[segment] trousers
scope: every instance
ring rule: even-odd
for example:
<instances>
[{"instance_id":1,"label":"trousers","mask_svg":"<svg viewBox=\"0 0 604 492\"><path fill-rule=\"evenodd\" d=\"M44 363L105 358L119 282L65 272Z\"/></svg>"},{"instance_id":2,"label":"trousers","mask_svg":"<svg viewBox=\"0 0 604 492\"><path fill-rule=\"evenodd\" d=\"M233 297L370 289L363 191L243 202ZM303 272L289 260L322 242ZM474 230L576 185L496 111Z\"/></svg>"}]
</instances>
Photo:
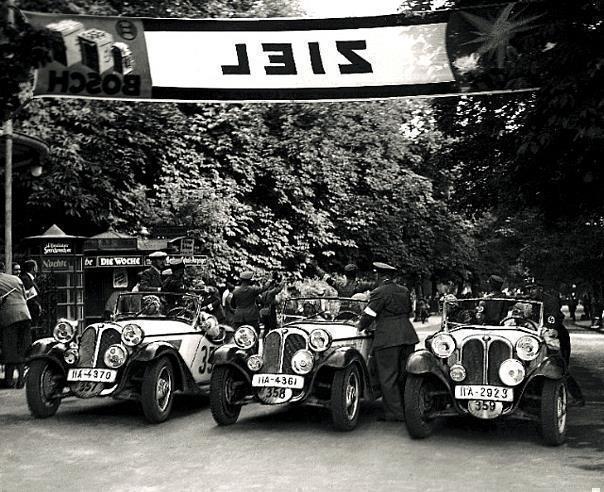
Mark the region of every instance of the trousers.
<instances>
[{"instance_id":1,"label":"trousers","mask_svg":"<svg viewBox=\"0 0 604 492\"><path fill-rule=\"evenodd\" d=\"M400 419L404 419L403 398L403 392L406 375L406 365L408 357L414 350L415 344L410 345L402 345L390 347L379 348L374 351L379 381L382 393L382 397L385 417L390 417Z\"/></svg>"}]
</instances>

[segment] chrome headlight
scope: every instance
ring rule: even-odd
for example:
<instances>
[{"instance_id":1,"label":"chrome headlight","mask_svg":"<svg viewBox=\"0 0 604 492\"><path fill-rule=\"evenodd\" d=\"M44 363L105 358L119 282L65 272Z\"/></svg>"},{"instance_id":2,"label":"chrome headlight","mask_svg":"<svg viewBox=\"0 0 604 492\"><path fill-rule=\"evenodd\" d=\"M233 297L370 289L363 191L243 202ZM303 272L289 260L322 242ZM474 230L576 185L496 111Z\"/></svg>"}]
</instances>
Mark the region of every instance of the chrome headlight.
<instances>
[{"instance_id":1,"label":"chrome headlight","mask_svg":"<svg viewBox=\"0 0 604 492\"><path fill-rule=\"evenodd\" d=\"M121 338L123 343L128 346L133 347L139 345L142 341L145 335L143 330L138 325L132 324L128 324L123 328Z\"/></svg>"},{"instance_id":2,"label":"chrome headlight","mask_svg":"<svg viewBox=\"0 0 604 492\"><path fill-rule=\"evenodd\" d=\"M451 379L456 382L460 382L464 380L466 377L466 371L464 367L460 364L456 364L452 366L451 365L450 371L449 371Z\"/></svg>"},{"instance_id":3,"label":"chrome headlight","mask_svg":"<svg viewBox=\"0 0 604 492\"><path fill-rule=\"evenodd\" d=\"M526 361L530 361L535 359L538 355L540 347L540 344L538 340L532 336L526 335L519 338L516 344L516 351L519 358Z\"/></svg>"},{"instance_id":4,"label":"chrome headlight","mask_svg":"<svg viewBox=\"0 0 604 492\"><path fill-rule=\"evenodd\" d=\"M247 363L248 368L252 371L259 371L263 364L263 360L261 356L259 355L253 355L248 358Z\"/></svg>"},{"instance_id":5,"label":"chrome headlight","mask_svg":"<svg viewBox=\"0 0 604 492\"><path fill-rule=\"evenodd\" d=\"M525 374L525 370L523 364L519 361L515 359L508 359L503 361L499 369L499 376L502 382L506 385L511 386L515 386L521 383L524 378Z\"/></svg>"},{"instance_id":6,"label":"chrome headlight","mask_svg":"<svg viewBox=\"0 0 604 492\"><path fill-rule=\"evenodd\" d=\"M116 344L110 346L106 351L103 359L106 366L113 369L116 369L122 366L126 362L127 356L127 352L126 348L121 345Z\"/></svg>"},{"instance_id":7,"label":"chrome headlight","mask_svg":"<svg viewBox=\"0 0 604 492\"><path fill-rule=\"evenodd\" d=\"M323 329L315 329L310 332L309 339L309 344L312 349L317 352L322 352L326 350L331 346L332 340L331 336L328 332Z\"/></svg>"},{"instance_id":8,"label":"chrome headlight","mask_svg":"<svg viewBox=\"0 0 604 492\"><path fill-rule=\"evenodd\" d=\"M245 350L252 348L257 342L257 335L254 329L249 325L244 325L239 327L234 334L233 340L237 346Z\"/></svg>"},{"instance_id":9,"label":"chrome headlight","mask_svg":"<svg viewBox=\"0 0 604 492\"><path fill-rule=\"evenodd\" d=\"M74 348L71 348L66 351L65 351L63 355L65 363L69 365L73 365L74 364L78 361L79 357L78 350Z\"/></svg>"},{"instance_id":10,"label":"chrome headlight","mask_svg":"<svg viewBox=\"0 0 604 492\"><path fill-rule=\"evenodd\" d=\"M62 343L67 343L73 340L76 334L76 326L71 321L64 319L60 319L56 325L53 330L53 335L56 340Z\"/></svg>"},{"instance_id":11,"label":"chrome headlight","mask_svg":"<svg viewBox=\"0 0 604 492\"><path fill-rule=\"evenodd\" d=\"M295 372L302 375L307 374L312 370L314 362L314 358L312 353L307 350L303 349L297 351L292 358L291 364L294 371Z\"/></svg>"},{"instance_id":12,"label":"chrome headlight","mask_svg":"<svg viewBox=\"0 0 604 492\"><path fill-rule=\"evenodd\" d=\"M440 358L446 358L450 357L456 348L456 344L454 338L450 335L446 333L441 333L436 335L432 338L431 342L432 352Z\"/></svg>"}]
</instances>

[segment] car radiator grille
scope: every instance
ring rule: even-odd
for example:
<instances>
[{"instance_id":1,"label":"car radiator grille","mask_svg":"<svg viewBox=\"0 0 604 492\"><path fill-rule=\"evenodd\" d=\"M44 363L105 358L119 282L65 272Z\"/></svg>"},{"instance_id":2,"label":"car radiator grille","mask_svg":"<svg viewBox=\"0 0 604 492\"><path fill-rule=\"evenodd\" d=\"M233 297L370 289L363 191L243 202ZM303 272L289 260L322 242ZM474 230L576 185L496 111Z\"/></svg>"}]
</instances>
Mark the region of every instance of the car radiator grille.
<instances>
[{"instance_id":1,"label":"car radiator grille","mask_svg":"<svg viewBox=\"0 0 604 492\"><path fill-rule=\"evenodd\" d=\"M483 344L481 340L477 339L468 340L463 347L462 358L462 363L466 370L467 377L463 382L463 384L483 384Z\"/></svg>"},{"instance_id":2,"label":"car radiator grille","mask_svg":"<svg viewBox=\"0 0 604 492\"><path fill-rule=\"evenodd\" d=\"M96 329L93 327L87 327L83 333L80 339L79 350L79 358L78 367L93 367L95 350L96 342Z\"/></svg>"},{"instance_id":3,"label":"car radiator grille","mask_svg":"<svg viewBox=\"0 0 604 492\"><path fill-rule=\"evenodd\" d=\"M480 384L503 385L498 374L501 363L512 356L512 351L511 347L508 343L501 340L485 340L478 338L474 338L467 341L462 348L462 363L466 370L467 377L462 384ZM486 376L485 381L484 355L488 346L488 352Z\"/></svg>"},{"instance_id":4,"label":"car radiator grille","mask_svg":"<svg viewBox=\"0 0 604 492\"><path fill-rule=\"evenodd\" d=\"M96 352L97 342L97 329L94 327L87 327L80 338L78 367L91 367L106 368L103 358L105 352L110 345L121 343L121 333L113 328L99 329L100 336L98 342L99 348ZM95 361L95 353L99 354Z\"/></svg>"},{"instance_id":5,"label":"car radiator grille","mask_svg":"<svg viewBox=\"0 0 604 492\"><path fill-rule=\"evenodd\" d=\"M264 361L263 368L263 372L268 373L277 373L294 374L291 364L292 356L299 350L307 347L307 341L305 337L298 333L282 333L278 331L272 331L264 338L264 346L263 357Z\"/></svg>"},{"instance_id":6,"label":"car radiator grille","mask_svg":"<svg viewBox=\"0 0 604 492\"><path fill-rule=\"evenodd\" d=\"M488 378L489 384L498 385L503 385L499 377L499 368L502 362L512 356L510 347L504 342L499 340L495 340L490 344L488 356L489 361Z\"/></svg>"},{"instance_id":7,"label":"car radiator grille","mask_svg":"<svg viewBox=\"0 0 604 492\"><path fill-rule=\"evenodd\" d=\"M266 373L275 373L279 372L280 362L281 336L279 332L275 331L272 331L267 334L264 340L264 349L263 356L264 362L262 371Z\"/></svg>"},{"instance_id":8,"label":"car radiator grille","mask_svg":"<svg viewBox=\"0 0 604 492\"><path fill-rule=\"evenodd\" d=\"M291 366L291 361L293 356L298 350L306 348L306 339L302 335L296 334L289 334L285 340L283 355L283 372L289 374L295 374Z\"/></svg>"},{"instance_id":9,"label":"car radiator grille","mask_svg":"<svg viewBox=\"0 0 604 492\"><path fill-rule=\"evenodd\" d=\"M115 344L119 344L121 341L121 334L116 329L110 328L102 331L100 340L99 345L98 357L96 367L103 368L109 367L104 363L104 355L109 346Z\"/></svg>"}]
</instances>

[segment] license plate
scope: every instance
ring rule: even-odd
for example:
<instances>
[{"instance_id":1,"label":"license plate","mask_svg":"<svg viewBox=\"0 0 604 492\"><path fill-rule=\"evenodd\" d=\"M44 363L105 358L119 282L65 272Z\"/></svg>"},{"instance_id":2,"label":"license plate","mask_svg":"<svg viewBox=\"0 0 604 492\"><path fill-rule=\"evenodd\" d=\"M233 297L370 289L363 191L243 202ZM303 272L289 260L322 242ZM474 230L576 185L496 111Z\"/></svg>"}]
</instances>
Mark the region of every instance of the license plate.
<instances>
[{"instance_id":1,"label":"license plate","mask_svg":"<svg viewBox=\"0 0 604 492\"><path fill-rule=\"evenodd\" d=\"M304 378L301 376L274 374L257 374L253 376L252 382L252 386L257 387L270 387L289 388L302 389L304 386Z\"/></svg>"},{"instance_id":2,"label":"license plate","mask_svg":"<svg viewBox=\"0 0 604 492\"><path fill-rule=\"evenodd\" d=\"M69 381L85 381L96 382L111 383L115 382L117 374L117 370L107 369L79 368L74 369L69 369L67 379Z\"/></svg>"},{"instance_id":3,"label":"license plate","mask_svg":"<svg viewBox=\"0 0 604 492\"><path fill-rule=\"evenodd\" d=\"M513 389L511 388L483 385L459 385L455 387L455 398L460 399L483 400L513 402Z\"/></svg>"},{"instance_id":4,"label":"license plate","mask_svg":"<svg viewBox=\"0 0 604 492\"><path fill-rule=\"evenodd\" d=\"M264 387L258 390L258 397L265 403L269 404L273 404L286 403L292 398L293 394L292 389L288 388L274 387Z\"/></svg>"}]
</instances>

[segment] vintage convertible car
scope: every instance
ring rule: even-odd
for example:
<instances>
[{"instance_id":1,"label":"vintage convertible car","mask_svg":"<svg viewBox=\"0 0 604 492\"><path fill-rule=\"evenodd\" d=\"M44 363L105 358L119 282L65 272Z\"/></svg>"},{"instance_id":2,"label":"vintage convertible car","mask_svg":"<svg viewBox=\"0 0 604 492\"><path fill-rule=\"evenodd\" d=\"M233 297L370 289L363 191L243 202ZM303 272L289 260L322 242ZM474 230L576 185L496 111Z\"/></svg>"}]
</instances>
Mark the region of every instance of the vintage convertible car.
<instances>
[{"instance_id":1,"label":"vintage convertible car","mask_svg":"<svg viewBox=\"0 0 604 492\"><path fill-rule=\"evenodd\" d=\"M211 380L210 404L213 417L219 425L230 425L237 421L242 405L254 402L270 405L289 403L306 403L324 406L330 409L334 427L339 430L350 430L357 427L361 398L372 399L378 397L379 385L371 367L370 355L373 336L357 329L356 324L366 304L363 300L343 298L304 297L286 300L280 308L279 327L259 337L251 326L241 326L235 331L232 343L217 349L214 355L214 369Z\"/></svg>"},{"instance_id":2,"label":"vintage convertible car","mask_svg":"<svg viewBox=\"0 0 604 492\"><path fill-rule=\"evenodd\" d=\"M404 396L407 429L412 437L423 438L431 434L435 418L463 414L482 419L493 419L512 415L516 417L538 421L544 441L550 445L558 445L565 441L567 400L567 367L559 353L553 327L555 320L552 316L544 322L543 303L530 300L505 298L457 299L450 297L444 301L442 329L426 340L426 349L414 352L407 362L408 375Z\"/></svg>"},{"instance_id":3,"label":"vintage convertible car","mask_svg":"<svg viewBox=\"0 0 604 492\"><path fill-rule=\"evenodd\" d=\"M63 398L74 396L80 398L105 397L140 400L144 414L154 424L169 418L175 392L208 394L212 365L210 360L213 352L232 336L232 329L219 324L215 317L201 311L202 300L198 295L162 293L130 293L119 296L112 321L92 324L79 332L76 323L63 319L59 320L53 331L54 337L37 340L30 349L26 393L29 409L34 416L44 418L55 414Z\"/></svg>"}]
</instances>

